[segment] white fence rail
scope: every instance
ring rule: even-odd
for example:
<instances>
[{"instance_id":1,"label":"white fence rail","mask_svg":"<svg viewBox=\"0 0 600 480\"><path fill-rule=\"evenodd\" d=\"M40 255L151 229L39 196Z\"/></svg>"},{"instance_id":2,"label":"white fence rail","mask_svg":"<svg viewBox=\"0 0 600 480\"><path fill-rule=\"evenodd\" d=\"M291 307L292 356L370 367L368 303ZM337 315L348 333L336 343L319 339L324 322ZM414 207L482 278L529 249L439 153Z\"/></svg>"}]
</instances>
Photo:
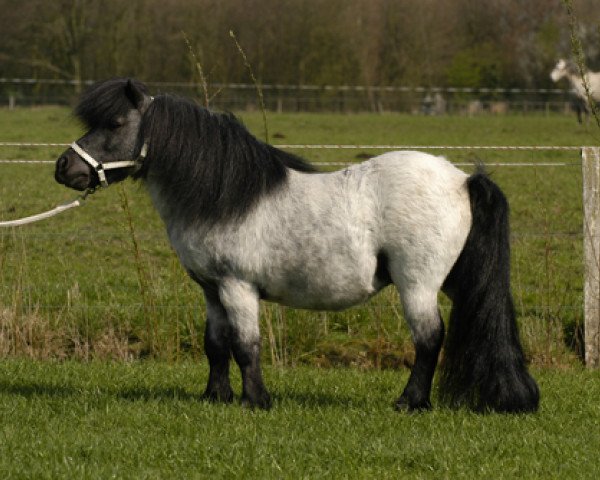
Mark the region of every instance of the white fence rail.
<instances>
[{"instance_id":1,"label":"white fence rail","mask_svg":"<svg viewBox=\"0 0 600 480\"><path fill-rule=\"evenodd\" d=\"M485 87L456 87L450 86L446 87L436 86L396 86L392 85L382 86L352 85L304 85L282 84L267 84L260 84L261 89L268 90L315 91L343 91L366 92L408 92L425 93L429 92L436 93L480 93L487 94L491 93L502 94L554 94L563 95L569 91L561 88L517 88ZM69 86L84 85L92 85L96 80L76 80L32 78L0 78L0 84L25 85L65 85ZM214 90L222 89L245 90L256 91L256 85L251 83L212 83L208 86ZM151 87L182 88L196 88L198 83L190 82L149 81L145 83Z\"/></svg>"}]
</instances>

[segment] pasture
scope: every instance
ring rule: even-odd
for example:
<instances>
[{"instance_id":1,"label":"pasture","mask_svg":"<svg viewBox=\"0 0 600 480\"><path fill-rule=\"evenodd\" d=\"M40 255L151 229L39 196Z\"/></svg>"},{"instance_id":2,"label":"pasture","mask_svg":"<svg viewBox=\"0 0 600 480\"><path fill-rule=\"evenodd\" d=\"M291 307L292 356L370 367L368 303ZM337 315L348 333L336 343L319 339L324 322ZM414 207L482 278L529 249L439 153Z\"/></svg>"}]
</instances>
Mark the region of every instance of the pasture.
<instances>
[{"instance_id":1,"label":"pasture","mask_svg":"<svg viewBox=\"0 0 600 480\"><path fill-rule=\"evenodd\" d=\"M4 478L208 478L214 479L327 478L386 479L409 478L546 478L575 479L596 478L600 463L597 453L600 446L600 372L578 369L565 371L533 369L543 394L540 411L533 415L478 415L467 412L436 409L426 414L398 414L392 410L392 401L407 376L406 372L381 371L361 372L355 369L266 368L265 375L274 397L274 407L270 412L246 410L237 405L223 406L198 401L208 371L204 364L152 362L117 363L43 362L4 359L0 375L0 475ZM236 373L234 386L239 388L240 378Z\"/></svg>"},{"instance_id":2,"label":"pasture","mask_svg":"<svg viewBox=\"0 0 600 480\"><path fill-rule=\"evenodd\" d=\"M1 450L0 470L4 477L151 477L178 476L222 478L320 478L328 474L334 478L513 477L591 477L597 470L600 377L579 367L582 315L582 249L581 172L578 151L446 151L447 158L471 166L474 162L535 164L557 161L557 166L489 166L494 178L507 195L512 208L513 291L524 345L542 392L541 412L531 416L477 415L440 409L421 415L402 415L392 412L391 401L399 393L414 355L395 291L387 289L364 306L337 313L303 312L265 304L261 320L267 381L275 397L275 409L266 413L197 402L208 371L202 356L203 307L199 290L185 275L169 247L161 223L141 188L131 182L94 194L84 207L31 227L0 231L0 352L5 358L0 376ZM307 144L516 145L585 145L600 143L597 131L578 126L570 116L427 117L391 115L269 115L269 129L272 143ZM53 182L51 165L0 164L0 219L15 218L45 210L75 195ZM0 141L70 143L81 131L64 108L43 108L32 110L0 111ZM378 151L344 150L305 150L298 152L313 162L355 161ZM55 159L62 147L1 148L1 159ZM241 116L258 137L263 132L259 113ZM111 363L102 361L153 358L147 362ZM353 369L317 369L304 366L357 366ZM31 360L66 359L60 363Z\"/></svg>"},{"instance_id":3,"label":"pasture","mask_svg":"<svg viewBox=\"0 0 600 480\"><path fill-rule=\"evenodd\" d=\"M186 276L167 243L165 231L144 190L132 181L91 195L85 206L48 221L24 228L0 230L0 353L38 358L123 359L149 357L172 360L201 357L201 334L203 330L202 299L198 288ZM535 364L571 364L581 347L582 301L582 250L581 171L578 151L449 151L442 152L453 161L465 163L467 171L477 160L486 163L564 163L559 166L489 166L494 179L506 193L512 208L513 291L526 350ZM273 144L534 145L572 145L599 144L597 131L579 127L571 116L426 117L402 115L348 115L270 115L268 122ZM411 363L412 351L395 290L388 288L366 305L336 314L299 311L268 305L263 306L262 325L265 361L277 365L356 365L368 367L395 367ZM53 182L53 165L0 164L0 219L10 219L42 211L74 198L74 193ZM80 134L80 128L66 109L0 110L1 141L70 142ZM353 162L380 150L301 150L297 152L315 162ZM64 147L1 147L0 158L54 160ZM262 136L261 114L243 114L244 121L257 136Z\"/></svg>"}]
</instances>

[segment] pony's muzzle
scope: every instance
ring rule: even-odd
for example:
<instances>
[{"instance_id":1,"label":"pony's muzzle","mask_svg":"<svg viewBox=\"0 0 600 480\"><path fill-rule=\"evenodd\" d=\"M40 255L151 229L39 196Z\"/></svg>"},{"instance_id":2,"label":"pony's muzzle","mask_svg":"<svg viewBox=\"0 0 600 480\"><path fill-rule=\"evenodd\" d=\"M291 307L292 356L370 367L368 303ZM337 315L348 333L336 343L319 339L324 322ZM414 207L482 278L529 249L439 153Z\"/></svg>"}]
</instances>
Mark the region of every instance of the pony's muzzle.
<instances>
[{"instance_id":1,"label":"pony's muzzle","mask_svg":"<svg viewBox=\"0 0 600 480\"><path fill-rule=\"evenodd\" d=\"M89 166L77 158L75 154L70 152L67 149L57 160L55 166L55 180L59 183L76 190L83 191L89 188L92 180L92 177Z\"/></svg>"}]
</instances>

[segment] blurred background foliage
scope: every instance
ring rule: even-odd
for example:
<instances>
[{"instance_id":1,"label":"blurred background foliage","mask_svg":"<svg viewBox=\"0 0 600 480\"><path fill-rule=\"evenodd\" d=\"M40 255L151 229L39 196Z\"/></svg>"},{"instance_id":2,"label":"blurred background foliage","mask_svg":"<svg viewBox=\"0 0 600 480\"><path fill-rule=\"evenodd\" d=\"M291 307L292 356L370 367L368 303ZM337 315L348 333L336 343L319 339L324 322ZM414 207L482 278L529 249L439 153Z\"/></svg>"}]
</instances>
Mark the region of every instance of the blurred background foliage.
<instances>
[{"instance_id":1,"label":"blurred background foliage","mask_svg":"<svg viewBox=\"0 0 600 480\"><path fill-rule=\"evenodd\" d=\"M193 82L197 73L194 60L182 37L185 33L210 82L248 82L248 74L228 32L234 31L245 51L259 81L263 83L295 85L399 85L525 88L541 88L553 86L547 75L559 57L570 57L568 22L561 0L119 0L0 0L0 78L53 78L72 81L130 75L146 81ZM600 10L597 0L575 0L574 5L580 24L580 34L589 68L600 69Z\"/></svg>"}]
</instances>

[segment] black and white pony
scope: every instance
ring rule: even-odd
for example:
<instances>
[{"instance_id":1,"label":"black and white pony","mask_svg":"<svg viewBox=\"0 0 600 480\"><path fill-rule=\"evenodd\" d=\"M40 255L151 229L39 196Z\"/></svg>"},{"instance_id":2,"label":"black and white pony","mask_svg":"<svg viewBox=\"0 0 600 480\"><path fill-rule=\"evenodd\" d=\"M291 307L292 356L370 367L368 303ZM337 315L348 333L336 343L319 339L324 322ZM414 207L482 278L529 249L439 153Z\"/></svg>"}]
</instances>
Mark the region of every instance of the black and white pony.
<instances>
[{"instance_id":1,"label":"black and white pony","mask_svg":"<svg viewBox=\"0 0 600 480\"><path fill-rule=\"evenodd\" d=\"M144 85L134 80L113 79L95 85L83 95L75 112L90 130L61 155L56 164L56 181L78 190L92 189L131 177L142 180L165 224L171 243L188 274L203 288L207 309L205 348L210 370L205 398L229 403L234 398L229 379L229 365L232 355L241 370L243 385L242 404L268 409L272 403L263 382L260 365L259 300L263 299L298 308L339 310L365 301L392 282L397 287L416 350L416 360L406 387L394 405L400 410L431 409L430 390L445 332L436 301L440 288L453 300L440 379L440 398L452 406L466 406L478 411L528 412L537 410L539 399L538 386L528 373L518 333L509 281L509 246L508 205L500 189L481 171L469 177L442 158L412 151L391 152L335 173L318 173L305 161L257 140L230 114L214 113L187 100L169 95L149 96Z\"/></svg>"},{"instance_id":2,"label":"black and white pony","mask_svg":"<svg viewBox=\"0 0 600 480\"><path fill-rule=\"evenodd\" d=\"M575 110L578 121L581 125L584 116L589 121L590 108L589 103L583 80L578 68L574 62L560 59L550 74L551 78L555 83L566 77L571 87L571 107ZM600 72L586 72L585 79L589 89L591 98L596 104L600 104Z\"/></svg>"}]
</instances>

